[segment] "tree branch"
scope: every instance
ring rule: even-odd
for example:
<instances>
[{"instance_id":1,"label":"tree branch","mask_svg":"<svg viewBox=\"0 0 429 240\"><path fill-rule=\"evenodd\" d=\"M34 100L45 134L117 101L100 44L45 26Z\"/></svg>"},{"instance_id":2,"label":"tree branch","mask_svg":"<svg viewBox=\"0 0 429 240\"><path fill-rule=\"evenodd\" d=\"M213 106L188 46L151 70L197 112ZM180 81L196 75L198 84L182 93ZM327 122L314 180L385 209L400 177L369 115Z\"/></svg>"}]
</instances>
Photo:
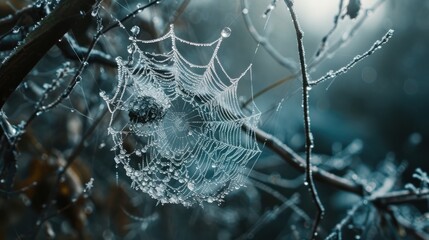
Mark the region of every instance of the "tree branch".
<instances>
[{"instance_id":1,"label":"tree branch","mask_svg":"<svg viewBox=\"0 0 429 240\"><path fill-rule=\"evenodd\" d=\"M313 147L313 137L311 131L310 125L309 106L309 97L310 85L306 62L305 59L305 52L303 42L303 32L300 27L296 14L293 7L293 2L290 0L285 0L286 5L288 6L295 30L297 39L298 49L302 78L302 100L303 106L304 124L306 144L305 143L306 153L306 170L305 172L306 176L305 185L308 185L313 200L316 205L317 210L314 222L312 229L311 238L315 239L317 235L317 230L324 213L324 208L322 204L318 195L317 190L315 186L312 174L311 159L311 151Z\"/></svg>"},{"instance_id":2,"label":"tree branch","mask_svg":"<svg viewBox=\"0 0 429 240\"><path fill-rule=\"evenodd\" d=\"M289 164L299 171L305 172L307 167L305 160L285 144L277 138L272 135L267 133L262 130L258 129L251 129L255 134L257 141L266 146L274 152ZM319 181L327 184L341 190L355 194L361 196L365 196L365 191L363 186L353 182L349 180L338 176L319 168L315 166L312 166L312 173L315 179ZM245 131L249 131L251 128L245 124L243 127Z\"/></svg>"},{"instance_id":3,"label":"tree branch","mask_svg":"<svg viewBox=\"0 0 429 240\"><path fill-rule=\"evenodd\" d=\"M68 30L78 21L82 19L83 15L91 9L91 7L95 2L95 0L63 0L58 5L41 23L40 26L30 33L23 42L0 67L0 108L2 108L7 99L15 90L23 80L24 78L53 45L57 43Z\"/></svg>"}]
</instances>

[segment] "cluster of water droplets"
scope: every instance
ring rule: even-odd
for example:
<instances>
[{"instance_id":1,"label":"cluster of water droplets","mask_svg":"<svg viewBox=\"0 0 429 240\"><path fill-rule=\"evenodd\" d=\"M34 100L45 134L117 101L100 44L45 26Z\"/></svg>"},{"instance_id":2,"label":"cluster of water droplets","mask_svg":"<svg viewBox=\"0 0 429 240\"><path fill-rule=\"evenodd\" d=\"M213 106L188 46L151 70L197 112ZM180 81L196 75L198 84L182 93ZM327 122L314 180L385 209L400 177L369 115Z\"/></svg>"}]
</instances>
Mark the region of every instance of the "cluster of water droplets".
<instances>
[{"instance_id":1,"label":"cluster of water droplets","mask_svg":"<svg viewBox=\"0 0 429 240\"><path fill-rule=\"evenodd\" d=\"M238 104L237 85L239 80L248 74L250 67L237 78L229 77L216 55L223 39L231 36L231 28L224 28L218 39L210 43L195 43L182 39L175 35L173 25L167 34L157 39L144 41L136 38L139 32L139 27L135 26L130 29L131 35L131 43L127 48L129 55L127 60L118 57L118 84L112 98L102 91L101 96L105 99L112 114L108 130L114 141L115 160L118 165L123 165L127 176L131 178L133 188L145 192L162 203L179 203L187 206L197 203L222 201L227 193L242 186L248 171L246 166L250 159L255 158L260 152L253 130L256 126L260 114L256 107L251 115L245 115ZM208 63L199 65L184 57L177 47L178 43L191 47L209 48L213 53ZM157 52L147 52L142 50L148 45L170 43L170 48ZM247 131L241 130L245 123Z\"/></svg>"}]
</instances>

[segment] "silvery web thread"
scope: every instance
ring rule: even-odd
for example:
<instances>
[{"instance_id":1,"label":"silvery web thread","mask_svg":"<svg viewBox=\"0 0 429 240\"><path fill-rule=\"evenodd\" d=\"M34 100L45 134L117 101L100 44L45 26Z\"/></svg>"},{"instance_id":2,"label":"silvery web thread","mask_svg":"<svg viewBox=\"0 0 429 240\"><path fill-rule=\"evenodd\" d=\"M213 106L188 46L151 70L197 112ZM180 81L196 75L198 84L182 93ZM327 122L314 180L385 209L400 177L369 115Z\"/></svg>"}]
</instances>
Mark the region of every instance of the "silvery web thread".
<instances>
[{"instance_id":1,"label":"silvery web thread","mask_svg":"<svg viewBox=\"0 0 429 240\"><path fill-rule=\"evenodd\" d=\"M217 56L217 52L224 38L230 35L229 29L224 29L220 38L210 43L201 44L187 41L176 36L172 25L170 31L163 37L148 41L138 40L132 37L132 42L128 49L132 56L130 63L118 58L118 88L110 100L103 92L102 96L108 104L112 114L108 132L112 135L117 153L115 160L117 164L123 164L127 174L132 180L132 186L147 193L162 203L179 203L186 205L204 202L221 202L227 193L242 186L245 167L249 160L256 157L260 152L253 130L243 133L241 127L245 124L255 128L260 115L259 111L255 107L252 115L246 116L240 109L236 92L238 81L251 70L251 65L237 78L229 77ZM115 120L130 110L130 103L135 103L136 98L154 99L159 109L155 108L157 121L141 123L134 123L126 120L121 122ZM177 41L193 47L214 47L212 57L207 65L196 65L187 60L179 51L176 46ZM141 51L137 44L156 44L167 40L171 41L171 50L165 53L150 53ZM136 138L134 150L124 149L124 138ZM228 80L228 84L223 83L222 75ZM133 163L136 156L139 160L137 165ZM202 74L195 72L195 70L203 70ZM158 118L156 114L164 115Z\"/></svg>"}]
</instances>

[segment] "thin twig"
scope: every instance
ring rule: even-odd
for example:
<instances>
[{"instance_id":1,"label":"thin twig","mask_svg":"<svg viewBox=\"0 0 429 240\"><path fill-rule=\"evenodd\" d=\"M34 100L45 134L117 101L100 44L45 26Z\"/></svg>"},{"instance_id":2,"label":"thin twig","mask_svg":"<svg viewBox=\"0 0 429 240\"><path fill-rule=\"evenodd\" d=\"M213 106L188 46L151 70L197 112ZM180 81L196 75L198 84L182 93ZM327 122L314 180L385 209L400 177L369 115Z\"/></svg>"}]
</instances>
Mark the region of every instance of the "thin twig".
<instances>
[{"instance_id":1,"label":"thin twig","mask_svg":"<svg viewBox=\"0 0 429 240\"><path fill-rule=\"evenodd\" d=\"M341 13L343 8L343 4L344 0L340 0L339 5L338 13L337 14L334 18L334 24L330 31L323 37L320 45L317 51L316 52L315 57L317 57L324 51L330 37L337 27L339 22Z\"/></svg>"},{"instance_id":2,"label":"thin twig","mask_svg":"<svg viewBox=\"0 0 429 240\"><path fill-rule=\"evenodd\" d=\"M289 10L293 23L296 33L298 48L299 56L302 78L302 97L304 120L304 124L306 144L305 143L306 153L306 178L305 182L308 186L317 209L315 218L311 234L311 238L315 239L317 235L318 227L324 214L324 208L319 198L312 174L311 157L311 151L313 147L313 137L311 131L310 125L309 106L309 97L310 85L306 62L305 61L305 52L303 42L303 32L300 27L296 14L293 7L293 2L290 0L285 0L286 5L288 6Z\"/></svg>"},{"instance_id":3,"label":"thin twig","mask_svg":"<svg viewBox=\"0 0 429 240\"><path fill-rule=\"evenodd\" d=\"M283 56L277 51L267 38L259 34L255 27L254 26L248 13L244 11L242 15L247 28L249 33L251 34L252 38L266 50L268 54L270 54L273 59L277 61L280 65L293 72L297 70L297 63L291 59ZM248 11L248 4L247 0L242 0L241 4L244 10L245 9Z\"/></svg>"},{"instance_id":4,"label":"thin twig","mask_svg":"<svg viewBox=\"0 0 429 240\"><path fill-rule=\"evenodd\" d=\"M392 36L394 31L391 28L382 38L374 43L370 49L365 52L361 55L358 55L353 58L347 65L335 71L330 70L327 74L320 78L309 83L309 86L313 86L318 84L319 83L336 77L347 72L349 70L355 65L359 62L372 54L378 50L385 44L389 41Z\"/></svg>"},{"instance_id":5,"label":"thin twig","mask_svg":"<svg viewBox=\"0 0 429 240\"><path fill-rule=\"evenodd\" d=\"M280 140L272 135L263 131L263 130L251 127L244 124L243 127L244 131L248 131L251 129L255 134L257 141L263 144L274 152L279 156L285 161L293 167L302 172L306 172L307 166L306 161L289 147ZM359 184L326 171L316 166L312 166L312 172L316 180L320 181L338 189L348 192L353 193L359 196L363 196L366 194L363 186Z\"/></svg>"},{"instance_id":6,"label":"thin twig","mask_svg":"<svg viewBox=\"0 0 429 240\"><path fill-rule=\"evenodd\" d=\"M325 239L327 240L334 239L337 235L337 239L342 239L340 238L342 230L351 220L352 220L355 215L356 212L362 207L366 205L366 201L364 200L356 204L349 210L348 211L346 216L335 226L335 230L330 233Z\"/></svg>"},{"instance_id":7,"label":"thin twig","mask_svg":"<svg viewBox=\"0 0 429 240\"><path fill-rule=\"evenodd\" d=\"M313 71L327 56L331 56L340 49L353 38L353 37L364 23L370 13L376 10L385 0L380 0L374 4L371 8L365 10L364 14L360 14L363 16L359 20L355 22L353 26L340 38L324 51L322 51L317 57L316 55L309 61L308 68L309 72ZM255 99L261 96L265 93L275 88L280 85L289 81L295 79L299 76L299 72L297 72L284 78L276 81L272 84L264 88L256 93L252 97L245 101L243 105L245 107Z\"/></svg>"},{"instance_id":8,"label":"thin twig","mask_svg":"<svg viewBox=\"0 0 429 240\"><path fill-rule=\"evenodd\" d=\"M76 85L81 79L81 75L88 64L88 61L94 48L100 37L112 29L119 26L121 22L122 23L130 18L136 14L153 5L161 1L155 1L148 4L137 9L126 16L120 20L112 24L106 28L97 32L88 48L83 60L68 86L67 87L60 96L57 97L54 101L47 105L36 108L32 114L27 122L31 121L37 116L38 116L44 112L55 107L71 94L72 91Z\"/></svg>"},{"instance_id":9,"label":"thin twig","mask_svg":"<svg viewBox=\"0 0 429 240\"><path fill-rule=\"evenodd\" d=\"M299 74L299 72L296 73L291 75L290 75L278 81L277 81L270 85L264 88L255 94L243 103L242 106L244 108L248 106L251 103L257 98L261 96L265 93L288 81L295 79Z\"/></svg>"},{"instance_id":10,"label":"thin twig","mask_svg":"<svg viewBox=\"0 0 429 240\"><path fill-rule=\"evenodd\" d=\"M73 25L78 21L83 18L84 13L89 10L94 2L93 0L82 0L78 1L74 0L65 0L60 2L54 10L43 19L39 27L28 34L24 41L3 63L0 67L0 109L4 105L6 101L33 68L46 53L66 32L70 30Z\"/></svg>"},{"instance_id":11,"label":"thin twig","mask_svg":"<svg viewBox=\"0 0 429 240\"><path fill-rule=\"evenodd\" d=\"M386 193L382 195L374 196L368 200L372 202L376 205L393 205L406 204L417 201L425 201L429 199L429 189L425 189L418 192L418 193L408 190L402 190L391 192Z\"/></svg>"},{"instance_id":12,"label":"thin twig","mask_svg":"<svg viewBox=\"0 0 429 240\"><path fill-rule=\"evenodd\" d=\"M66 34L61 42L57 43L58 48L60 49L65 57L75 60L79 60L84 57L88 50L87 48L81 46L68 34ZM116 67L117 65L115 60L108 54L98 50L94 49L91 53L88 62L91 63L99 63L111 67Z\"/></svg>"},{"instance_id":13,"label":"thin twig","mask_svg":"<svg viewBox=\"0 0 429 240\"><path fill-rule=\"evenodd\" d=\"M7 16L0 19L0 27L4 28L5 29L9 28L9 26L15 25L20 22L23 17L29 16L34 19L32 20L35 22L39 21L43 16L44 14L43 7L38 7L35 5L31 5L29 6L19 10L13 14Z\"/></svg>"}]
</instances>

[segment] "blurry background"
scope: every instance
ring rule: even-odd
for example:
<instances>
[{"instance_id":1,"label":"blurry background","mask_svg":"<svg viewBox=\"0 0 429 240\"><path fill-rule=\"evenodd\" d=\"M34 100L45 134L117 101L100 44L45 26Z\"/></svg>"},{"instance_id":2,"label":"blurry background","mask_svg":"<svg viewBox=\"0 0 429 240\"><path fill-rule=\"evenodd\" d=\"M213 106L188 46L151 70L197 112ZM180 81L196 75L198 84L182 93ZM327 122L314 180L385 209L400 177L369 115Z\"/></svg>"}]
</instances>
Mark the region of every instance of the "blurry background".
<instances>
[{"instance_id":1,"label":"blurry background","mask_svg":"<svg viewBox=\"0 0 429 240\"><path fill-rule=\"evenodd\" d=\"M36 236L42 238L54 236L58 238L153 239L224 239L246 238L267 239L299 239L305 236L315 210L303 182L302 175L261 145L263 151L255 166L247 187L230 194L221 206L206 204L189 208L176 205L159 205L146 194L129 189L130 182L121 168L115 168L110 138L107 134L107 118L103 118L94 132L82 141L82 137L98 119L103 102L98 94L101 90L110 92L116 85L115 67L92 63L84 73L82 81L60 106L40 116L30 125L18 147L18 170L15 189L28 189L14 194L6 194L0 201L0 233L5 238ZM388 170L405 162L409 164L398 183L417 183L411 176L417 167L428 171L429 127L428 121L429 99L429 68L427 58L429 54L429 2L422 0L403 1L385 0L365 18L363 9L355 20L345 16L339 23L328 44L347 37L345 33L364 17L362 25L344 46L337 50L335 45L328 45L335 53L328 56L311 71L311 79L317 79L331 69L336 70L367 50L390 29L395 29L393 38L385 46L343 75L314 87L310 94L312 126L315 141L314 156L315 162L337 174L356 180L368 179L367 185L375 184ZM125 29L118 28L110 32L100 40L97 49L115 56L127 57L128 33L131 26L138 25L142 29L139 38L148 39L162 35L173 20L178 37L195 42L210 42L218 38L223 28L229 27L233 34L223 42L219 56L230 76L237 76L252 63L252 77L240 81L239 93L243 102L268 86L295 73L280 65L252 37L243 19L243 14L248 15L259 34L266 37L279 54L297 61L296 37L284 1L249 0L246 9L242 1L214 0L183 1L165 0L155 7L137 15L125 24ZM299 153L304 153L304 141L300 84L299 79L292 79L255 99L255 103L262 113L260 128L274 135ZM3 110L12 124L16 124L28 118L46 83L56 78L58 69L65 71L78 67L79 61L64 57L59 47L53 47L4 106ZM309 66L323 38L333 26L338 9L338 1L326 0L296 0L296 10L304 33L304 41ZM323 202L328 210L322 224L322 235L328 233L358 199L352 195L337 191L330 186L317 184ZM100 11L104 25L131 12L140 1L126 0L103 1ZM55 183L55 174L59 165L73 153L81 141L77 156L55 196L57 207L47 205L49 191ZM96 25L93 17L88 15L85 23L76 27L71 34L81 46L88 45ZM346 236L387 237L376 230L372 235L364 235L366 212L345 230ZM32 2L23 0L0 3L0 18ZM194 59L203 59L205 54L193 49L188 55ZM372 8L375 1L362 1L362 9ZM81 194L92 177L94 187ZM4 59L11 51L3 49L0 56ZM58 80L63 87L69 81ZM38 182L37 187L31 187L32 182ZM274 3L276 7L271 10L269 6ZM2 34L8 29L0 29Z\"/></svg>"}]
</instances>

